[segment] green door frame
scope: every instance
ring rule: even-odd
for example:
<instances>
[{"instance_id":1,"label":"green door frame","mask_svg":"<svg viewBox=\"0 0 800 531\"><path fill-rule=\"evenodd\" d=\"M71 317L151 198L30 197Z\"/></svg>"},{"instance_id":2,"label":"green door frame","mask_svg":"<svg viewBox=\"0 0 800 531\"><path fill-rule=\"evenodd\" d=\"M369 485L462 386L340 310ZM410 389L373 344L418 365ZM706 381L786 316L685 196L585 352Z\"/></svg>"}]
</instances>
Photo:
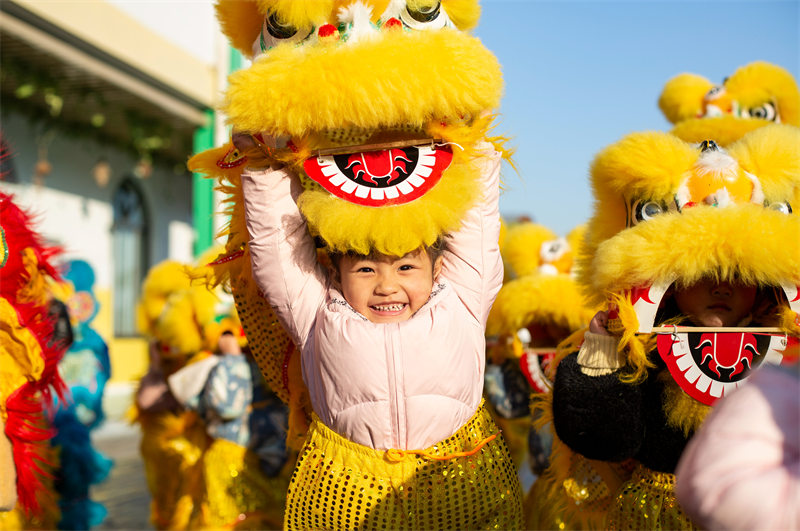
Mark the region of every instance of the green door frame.
<instances>
[{"instance_id":1,"label":"green door frame","mask_svg":"<svg viewBox=\"0 0 800 531\"><path fill-rule=\"evenodd\" d=\"M201 174L193 173L193 201L192 206L193 222L196 235L193 248L195 257L200 255L214 245L214 216L215 212L214 191L214 181ZM215 116L213 110L206 110L206 125L197 129L194 134L193 145L193 153L198 153L215 147L215 130L214 126ZM229 51L229 74L241 68L242 64L242 56L239 51L231 47Z\"/></svg>"}]
</instances>

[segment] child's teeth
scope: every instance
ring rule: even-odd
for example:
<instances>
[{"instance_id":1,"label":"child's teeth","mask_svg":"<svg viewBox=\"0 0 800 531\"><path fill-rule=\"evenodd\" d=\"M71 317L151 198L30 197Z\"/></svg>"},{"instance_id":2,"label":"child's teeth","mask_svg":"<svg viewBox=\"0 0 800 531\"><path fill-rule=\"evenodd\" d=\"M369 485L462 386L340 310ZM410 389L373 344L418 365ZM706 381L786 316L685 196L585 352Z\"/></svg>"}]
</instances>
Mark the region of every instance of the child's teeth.
<instances>
[{"instance_id":1,"label":"child's teeth","mask_svg":"<svg viewBox=\"0 0 800 531\"><path fill-rule=\"evenodd\" d=\"M382 311L399 311L403 309L404 305L402 304L394 304L392 305L377 305L375 306L377 310Z\"/></svg>"}]
</instances>

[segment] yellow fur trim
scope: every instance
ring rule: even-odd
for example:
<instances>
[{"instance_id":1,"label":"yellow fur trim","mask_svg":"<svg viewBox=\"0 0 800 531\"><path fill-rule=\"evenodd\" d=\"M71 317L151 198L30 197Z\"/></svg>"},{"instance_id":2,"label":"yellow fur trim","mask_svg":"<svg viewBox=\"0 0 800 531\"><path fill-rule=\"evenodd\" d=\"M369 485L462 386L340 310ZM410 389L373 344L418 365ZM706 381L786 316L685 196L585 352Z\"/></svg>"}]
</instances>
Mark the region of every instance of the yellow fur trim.
<instances>
[{"instance_id":1,"label":"yellow fur trim","mask_svg":"<svg viewBox=\"0 0 800 531\"><path fill-rule=\"evenodd\" d=\"M0 297L0 420L6 420L7 414L5 407L5 402L9 396L21 386L29 381L40 380L44 368L41 345L30 330L20 324L16 310L5 298Z\"/></svg>"},{"instance_id":2,"label":"yellow fur trim","mask_svg":"<svg viewBox=\"0 0 800 531\"><path fill-rule=\"evenodd\" d=\"M655 336L641 336L636 333L639 326L638 318L630 301L621 294L612 294L609 301L618 309L619 315L617 319L609 320L608 329L611 334L619 337L618 350L626 353L626 363L633 370L620 375L620 381L631 383L642 381L646 376L646 369L654 367L647 354L655 347Z\"/></svg>"},{"instance_id":3,"label":"yellow fur trim","mask_svg":"<svg viewBox=\"0 0 800 531\"><path fill-rule=\"evenodd\" d=\"M697 206L680 213L666 213L627 229L624 197L671 202L681 182L699 155L699 150L670 135L659 133L640 133L631 135L603 151L592 165L592 179L598 206L587 231L586 248L582 255L579 276L593 302L600 304L607 294L676 277L682 284L689 284L709 275L722 279L738 278L748 284L781 284L787 281L796 281L800 270L800 248L786 243L795 241L800 233L800 216L782 214L756 204L743 204L722 208ZM767 202L797 202L800 191L800 144L797 130L790 126L771 125L753 132L729 148L730 155L740 159L741 167L757 175Z\"/></svg>"},{"instance_id":4,"label":"yellow fur trim","mask_svg":"<svg viewBox=\"0 0 800 531\"><path fill-rule=\"evenodd\" d=\"M499 245L501 253L502 254L508 229L508 224L505 219L501 217L500 224L501 222L499 237Z\"/></svg>"},{"instance_id":5,"label":"yellow fur trim","mask_svg":"<svg viewBox=\"0 0 800 531\"><path fill-rule=\"evenodd\" d=\"M218 0L215 6L217 19L219 20L222 32L229 38L231 45L247 57L252 57L252 45L262 29L263 15L259 12L257 4L253 1L237 0Z\"/></svg>"},{"instance_id":6,"label":"yellow fur trim","mask_svg":"<svg viewBox=\"0 0 800 531\"><path fill-rule=\"evenodd\" d=\"M481 9L479 3L474 0L443 0L442 5L451 20L459 29L466 30L470 30L476 27L481 13Z\"/></svg>"},{"instance_id":7,"label":"yellow fur trim","mask_svg":"<svg viewBox=\"0 0 800 531\"><path fill-rule=\"evenodd\" d=\"M711 117L698 117L703 113L704 97L714 85L702 76L685 73L673 78L667 82L659 99L659 106L667 119L675 125L671 133L688 142L699 142L703 140L712 139L722 146L727 146L749 132L772 123L768 120L736 116L729 114ZM722 85L726 95L737 105L740 112L749 111L766 103L773 104L782 124L800 125L800 91L796 82L788 71L776 65L761 61L757 61L738 68Z\"/></svg>"},{"instance_id":8,"label":"yellow fur trim","mask_svg":"<svg viewBox=\"0 0 800 531\"><path fill-rule=\"evenodd\" d=\"M718 117L708 118L689 119L679 123L672 129L671 133L686 142L698 143L704 140L714 140L719 146L727 146L740 138L747 133L765 126L764 120L747 120L728 115L723 115Z\"/></svg>"},{"instance_id":9,"label":"yellow fur trim","mask_svg":"<svg viewBox=\"0 0 800 531\"><path fill-rule=\"evenodd\" d=\"M503 258L509 278L519 278L536 273L541 263L540 251L542 243L556 239L557 235L552 231L544 226L533 222L523 222L509 226L505 241Z\"/></svg>"},{"instance_id":10,"label":"yellow fur trim","mask_svg":"<svg viewBox=\"0 0 800 531\"><path fill-rule=\"evenodd\" d=\"M713 86L712 82L700 75L689 73L682 73L669 80L664 87L658 101L659 108L668 120L674 124L689 119L695 118L703 109L702 105L704 97Z\"/></svg>"},{"instance_id":11,"label":"yellow fur trim","mask_svg":"<svg viewBox=\"0 0 800 531\"><path fill-rule=\"evenodd\" d=\"M183 354L196 352L206 349L215 349L216 345L208 344L205 332L205 327L214 322L215 315L214 307L218 300L216 296L203 286L185 290L171 294L161 314L155 324L155 336L163 343L173 348L173 352Z\"/></svg>"},{"instance_id":12,"label":"yellow fur trim","mask_svg":"<svg viewBox=\"0 0 800 531\"><path fill-rule=\"evenodd\" d=\"M599 246L592 262L592 276L588 281L597 297L606 292L619 292L634 287L675 278L680 285L690 285L705 277L730 281L737 279L747 285L781 285L787 281L800 282L800 246L794 245L800 233L800 217L776 212L757 205L748 204L730 208L695 207L682 213L666 214L627 230Z\"/></svg>"},{"instance_id":13,"label":"yellow fur trim","mask_svg":"<svg viewBox=\"0 0 800 531\"><path fill-rule=\"evenodd\" d=\"M425 126L429 121L449 117L475 116L498 105L502 91L502 78L498 61L477 39L452 29L426 32L390 32L379 39L333 49L307 49L279 47L257 60L252 67L231 75L224 111L237 130L254 133L264 131L274 136L286 135L301 137L312 131L346 128L378 129L396 125ZM396 79L398 63L415 65L414 74L401 79Z\"/></svg>"},{"instance_id":14,"label":"yellow fur trim","mask_svg":"<svg viewBox=\"0 0 800 531\"><path fill-rule=\"evenodd\" d=\"M330 16L335 15L337 2L333 0L306 0L302 1L292 0L256 0L262 15L273 14L281 23L290 25L299 28L308 27L333 20Z\"/></svg>"},{"instance_id":15,"label":"yellow fur trim","mask_svg":"<svg viewBox=\"0 0 800 531\"><path fill-rule=\"evenodd\" d=\"M771 125L754 131L726 149L739 163L743 169L757 176L761 182L764 190L765 199L770 202L789 200L796 216L800 210L800 128L787 125Z\"/></svg>"},{"instance_id":16,"label":"yellow fur trim","mask_svg":"<svg viewBox=\"0 0 800 531\"><path fill-rule=\"evenodd\" d=\"M774 100L777 105L777 111L781 118L781 123L800 126L800 91L796 82L791 74L782 67L762 61L757 61L741 67L734 72L725 82L725 88L743 108L749 108Z\"/></svg>"},{"instance_id":17,"label":"yellow fur trim","mask_svg":"<svg viewBox=\"0 0 800 531\"><path fill-rule=\"evenodd\" d=\"M534 322L548 322L565 328L571 331L577 330L586 324L592 317L591 310L587 308L575 282L570 276L562 275L533 275L510 281L502 287L492 307L487 323L487 335L514 334L520 329Z\"/></svg>"},{"instance_id":18,"label":"yellow fur trim","mask_svg":"<svg viewBox=\"0 0 800 531\"><path fill-rule=\"evenodd\" d=\"M659 381L664 385L662 409L667 420L667 424L682 431L684 436L688 437L699 429L706 417L711 412L711 406L706 405L694 399L685 393L675 381L669 371L665 370L658 374Z\"/></svg>"},{"instance_id":19,"label":"yellow fur trim","mask_svg":"<svg viewBox=\"0 0 800 531\"><path fill-rule=\"evenodd\" d=\"M17 292L17 297L20 303L32 303L36 305L46 305L50 295L48 287L48 276L39 270L39 262L35 252L32 248L27 247L21 251L22 257L22 262L26 275L25 284L20 287Z\"/></svg>"},{"instance_id":20,"label":"yellow fur trim","mask_svg":"<svg viewBox=\"0 0 800 531\"><path fill-rule=\"evenodd\" d=\"M185 274L184 265L176 261L166 260L151 268L143 282L141 298L137 310L138 328L143 335L152 336L154 332L155 323L162 311L170 294L190 287L190 278Z\"/></svg>"}]
</instances>

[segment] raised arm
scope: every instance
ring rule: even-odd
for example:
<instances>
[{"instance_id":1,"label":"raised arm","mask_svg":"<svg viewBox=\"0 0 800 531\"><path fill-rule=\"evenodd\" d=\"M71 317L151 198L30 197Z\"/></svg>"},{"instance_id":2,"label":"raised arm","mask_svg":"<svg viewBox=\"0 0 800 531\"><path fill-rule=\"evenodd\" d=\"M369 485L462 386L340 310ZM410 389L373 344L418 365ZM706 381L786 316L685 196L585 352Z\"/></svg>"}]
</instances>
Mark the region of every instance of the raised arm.
<instances>
[{"instance_id":1,"label":"raised arm","mask_svg":"<svg viewBox=\"0 0 800 531\"><path fill-rule=\"evenodd\" d=\"M475 319L485 325L490 308L502 284L503 276L503 267L499 247L500 218L499 213L499 179L501 156L487 145L486 155L478 162L479 168L482 197L466 214L460 229L446 238L447 249L444 254L443 275L452 282L457 293Z\"/></svg>"},{"instance_id":2,"label":"raised arm","mask_svg":"<svg viewBox=\"0 0 800 531\"><path fill-rule=\"evenodd\" d=\"M318 308L323 303L326 291L326 278L323 270L316 260L316 248L296 203L296 198L302 190L297 182L283 169L248 169L243 172L242 177L246 224L250 236L249 247L253 276L256 283L297 345L301 347L306 341Z\"/></svg>"}]
</instances>

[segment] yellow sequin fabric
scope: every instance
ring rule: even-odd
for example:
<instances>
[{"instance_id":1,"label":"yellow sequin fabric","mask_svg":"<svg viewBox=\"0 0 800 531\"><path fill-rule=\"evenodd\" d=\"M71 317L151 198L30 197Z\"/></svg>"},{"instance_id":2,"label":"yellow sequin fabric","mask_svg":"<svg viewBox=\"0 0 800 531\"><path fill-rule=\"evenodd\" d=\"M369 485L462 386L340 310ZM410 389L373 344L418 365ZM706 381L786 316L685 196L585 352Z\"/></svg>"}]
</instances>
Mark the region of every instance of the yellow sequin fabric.
<instances>
[{"instance_id":1,"label":"yellow sequin fabric","mask_svg":"<svg viewBox=\"0 0 800 531\"><path fill-rule=\"evenodd\" d=\"M278 529L282 527L285 499L291 468L287 468L275 477L268 477L260 469L257 455L241 446L223 439L219 439L214 441L206 452L203 460L205 482L207 491L207 501L203 509L203 527L214 529L226 528L237 529Z\"/></svg>"},{"instance_id":2,"label":"yellow sequin fabric","mask_svg":"<svg viewBox=\"0 0 800 531\"><path fill-rule=\"evenodd\" d=\"M138 419L141 425L142 435L140 446L148 487L151 497L150 518L153 528L175 530L193 528L193 520L199 517L205 492L203 480L202 457L208 441L204 425L193 412L176 413L143 413Z\"/></svg>"},{"instance_id":3,"label":"yellow sequin fabric","mask_svg":"<svg viewBox=\"0 0 800 531\"><path fill-rule=\"evenodd\" d=\"M617 497L613 506L609 512L606 525L606 529L629 530L693 530L698 529L681 508L674 494L675 480L674 474L657 472L640 465L634 471L630 481L624 485Z\"/></svg>"},{"instance_id":4,"label":"yellow sequin fabric","mask_svg":"<svg viewBox=\"0 0 800 531\"><path fill-rule=\"evenodd\" d=\"M376 450L348 441L328 428L315 417L289 487L284 524L284 529L522 529L521 487L507 447L489 413L482 406L471 419L451 437L418 453L395 450L384 451ZM472 455L436 459L463 453Z\"/></svg>"}]
</instances>

